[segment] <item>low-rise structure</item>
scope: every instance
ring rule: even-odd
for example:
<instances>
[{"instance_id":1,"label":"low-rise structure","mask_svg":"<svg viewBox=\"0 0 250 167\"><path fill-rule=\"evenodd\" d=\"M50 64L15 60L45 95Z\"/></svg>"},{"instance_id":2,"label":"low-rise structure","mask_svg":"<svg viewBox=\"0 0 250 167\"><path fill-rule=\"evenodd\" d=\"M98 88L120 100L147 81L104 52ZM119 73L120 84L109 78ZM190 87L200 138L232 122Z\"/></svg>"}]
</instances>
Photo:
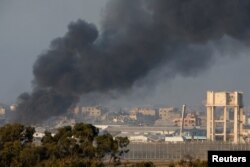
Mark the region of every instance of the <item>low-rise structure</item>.
<instances>
[{"instance_id":1,"label":"low-rise structure","mask_svg":"<svg viewBox=\"0 0 250 167\"><path fill-rule=\"evenodd\" d=\"M12 111L16 111L17 107L17 104L13 104L11 105L10 106L10 110Z\"/></svg>"},{"instance_id":2,"label":"low-rise structure","mask_svg":"<svg viewBox=\"0 0 250 167\"><path fill-rule=\"evenodd\" d=\"M137 108L133 108L129 111L131 115L140 114L144 115L145 116L156 116L156 110L151 108L145 107L140 108L142 107L135 107Z\"/></svg>"},{"instance_id":3,"label":"low-rise structure","mask_svg":"<svg viewBox=\"0 0 250 167\"><path fill-rule=\"evenodd\" d=\"M184 142L185 140L186 139L182 136L167 136L169 137L165 137L165 142L171 143L175 143Z\"/></svg>"},{"instance_id":4,"label":"low-rise structure","mask_svg":"<svg viewBox=\"0 0 250 167\"><path fill-rule=\"evenodd\" d=\"M0 116L3 115L5 115L6 109L5 108L0 106Z\"/></svg>"},{"instance_id":5,"label":"low-rise structure","mask_svg":"<svg viewBox=\"0 0 250 167\"><path fill-rule=\"evenodd\" d=\"M128 138L130 142L147 142L148 140L148 138L144 135L132 135L134 136L129 136Z\"/></svg>"},{"instance_id":6,"label":"low-rise structure","mask_svg":"<svg viewBox=\"0 0 250 167\"><path fill-rule=\"evenodd\" d=\"M137 114L135 113L131 113L130 115L129 113L129 118L132 120L137 120Z\"/></svg>"},{"instance_id":7,"label":"low-rise structure","mask_svg":"<svg viewBox=\"0 0 250 167\"><path fill-rule=\"evenodd\" d=\"M201 124L201 119L199 118L198 117L195 113L188 113L184 119L184 123L183 121L185 127L191 127L200 126ZM175 126L181 126L182 120L182 118L177 118L173 120Z\"/></svg>"},{"instance_id":8,"label":"low-rise structure","mask_svg":"<svg viewBox=\"0 0 250 167\"><path fill-rule=\"evenodd\" d=\"M87 116L96 118L100 117L103 113L103 111L101 107L100 106L96 106L86 107L77 106L72 109L72 110L74 114L83 114Z\"/></svg>"},{"instance_id":9,"label":"low-rise structure","mask_svg":"<svg viewBox=\"0 0 250 167\"><path fill-rule=\"evenodd\" d=\"M174 108L172 107L166 107L162 108L159 108L159 118L162 120L167 120L165 121L174 120L172 119L176 118L180 116L180 113L176 112Z\"/></svg>"},{"instance_id":10,"label":"low-rise structure","mask_svg":"<svg viewBox=\"0 0 250 167\"><path fill-rule=\"evenodd\" d=\"M100 106L96 106L94 107L82 107L82 113L83 113L91 117L100 117L102 115L102 111Z\"/></svg>"}]
</instances>

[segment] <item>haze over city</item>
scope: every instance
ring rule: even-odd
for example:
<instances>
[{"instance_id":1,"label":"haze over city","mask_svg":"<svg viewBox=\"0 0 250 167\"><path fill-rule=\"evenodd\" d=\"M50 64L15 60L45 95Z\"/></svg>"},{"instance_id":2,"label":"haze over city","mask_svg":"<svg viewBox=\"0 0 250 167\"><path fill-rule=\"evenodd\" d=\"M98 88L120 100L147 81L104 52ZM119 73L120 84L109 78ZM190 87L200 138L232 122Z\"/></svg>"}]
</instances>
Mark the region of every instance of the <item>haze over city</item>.
<instances>
[{"instance_id":1,"label":"haze over city","mask_svg":"<svg viewBox=\"0 0 250 167\"><path fill-rule=\"evenodd\" d=\"M77 0L70 1L64 0L56 0L52 1L46 0L42 1L22 0L18 1L8 0L2 0L0 3L0 18L1 22L0 33L0 58L1 56L0 71L1 82L0 91L0 103L12 104L16 102L16 99L22 92L32 92L33 66L38 56L46 52L49 48L52 40L59 37L63 37L68 30L67 27L71 22L75 22L79 19L85 20L88 23L92 23L96 25L99 31L101 31L101 24L105 15L106 5L107 1L97 1L87 0L83 1ZM248 43L242 43L237 39L229 35L225 34L221 37L202 42L194 47L205 52L209 52L213 55L211 61L203 68L202 66L190 73L183 73L169 74L164 65L154 67L143 76L133 82L131 88L122 93L111 92L111 98L104 95L92 96L97 104L125 106L150 105L155 105L159 104L163 105L180 106L183 104L187 104L191 106L201 106L206 97L206 90L223 90L233 91L235 90L244 92L244 102L247 107L250 101L250 90L249 92L250 79L248 75L250 61ZM85 96L81 101L84 103L89 96ZM203 54L194 56L197 58ZM193 54L199 54L199 50L198 52Z\"/></svg>"}]
</instances>

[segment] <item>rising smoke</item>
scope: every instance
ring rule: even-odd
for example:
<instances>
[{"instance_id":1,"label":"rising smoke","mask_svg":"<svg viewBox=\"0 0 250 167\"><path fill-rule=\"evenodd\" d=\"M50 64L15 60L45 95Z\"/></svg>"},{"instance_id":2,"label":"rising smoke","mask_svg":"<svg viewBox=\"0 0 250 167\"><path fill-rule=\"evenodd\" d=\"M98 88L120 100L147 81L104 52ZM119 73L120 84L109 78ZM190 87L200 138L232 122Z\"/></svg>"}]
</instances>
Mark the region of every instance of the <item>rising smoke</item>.
<instances>
[{"instance_id":1,"label":"rising smoke","mask_svg":"<svg viewBox=\"0 0 250 167\"><path fill-rule=\"evenodd\" d=\"M34 78L34 91L30 94L25 93L19 96L18 101L17 115L15 120L24 123L32 123L42 121L52 116L59 115L66 112L69 107L73 105L78 101L79 97L92 92L100 92L104 93L111 90L125 90L131 88L136 81L143 78L152 70L160 66L165 66L172 76L179 75L189 76L194 73L198 73L209 67L213 57L210 51L205 51L194 46L202 46L213 40L217 40L226 35L238 40L247 45L249 41L250 19L250 2L247 0L184 0L111 0L107 4L101 26L100 33L95 26L82 20L70 23L68 27L68 31L64 37L58 38L52 41L50 48L39 56L33 68Z\"/></svg>"}]
</instances>

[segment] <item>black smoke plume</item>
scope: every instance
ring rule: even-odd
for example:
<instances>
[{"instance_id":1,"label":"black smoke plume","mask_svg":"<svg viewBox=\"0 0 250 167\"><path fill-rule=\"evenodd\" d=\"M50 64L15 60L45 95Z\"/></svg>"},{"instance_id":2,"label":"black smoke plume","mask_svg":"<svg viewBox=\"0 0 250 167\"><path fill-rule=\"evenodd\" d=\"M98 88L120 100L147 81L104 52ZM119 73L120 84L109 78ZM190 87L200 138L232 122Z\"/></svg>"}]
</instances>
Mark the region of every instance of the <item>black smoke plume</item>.
<instances>
[{"instance_id":1,"label":"black smoke plume","mask_svg":"<svg viewBox=\"0 0 250 167\"><path fill-rule=\"evenodd\" d=\"M188 76L208 68L213 57L210 51L203 51L199 46L207 45L207 42L221 39L225 35L229 36L240 41L244 44L248 44L249 40L250 20L250 1L246 0L137 0L111 0L107 4L101 26L100 33L94 25L81 20L70 23L68 27L68 31L64 37L58 38L52 41L50 47L47 52L40 55L35 63L33 71L34 75L34 91L30 94L24 94L19 97L19 103L16 120L30 123L41 121L53 116L66 112L69 107L76 103L79 97L90 92L106 92L110 90L123 90L128 89L139 79L143 78L153 69L159 66L166 66L173 75L181 75Z\"/></svg>"}]
</instances>

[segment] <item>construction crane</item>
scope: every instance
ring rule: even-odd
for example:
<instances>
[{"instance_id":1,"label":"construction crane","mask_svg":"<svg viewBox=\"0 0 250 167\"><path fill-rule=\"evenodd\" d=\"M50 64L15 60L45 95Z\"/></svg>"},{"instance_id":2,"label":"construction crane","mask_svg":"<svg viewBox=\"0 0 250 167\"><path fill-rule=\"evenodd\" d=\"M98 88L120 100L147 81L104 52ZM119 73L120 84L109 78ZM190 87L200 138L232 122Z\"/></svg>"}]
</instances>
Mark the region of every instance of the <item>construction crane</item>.
<instances>
[{"instance_id":1,"label":"construction crane","mask_svg":"<svg viewBox=\"0 0 250 167\"><path fill-rule=\"evenodd\" d=\"M184 118L186 107L185 103L182 107L182 112L181 123L180 132L180 136L182 136L182 134L184 126Z\"/></svg>"}]
</instances>

